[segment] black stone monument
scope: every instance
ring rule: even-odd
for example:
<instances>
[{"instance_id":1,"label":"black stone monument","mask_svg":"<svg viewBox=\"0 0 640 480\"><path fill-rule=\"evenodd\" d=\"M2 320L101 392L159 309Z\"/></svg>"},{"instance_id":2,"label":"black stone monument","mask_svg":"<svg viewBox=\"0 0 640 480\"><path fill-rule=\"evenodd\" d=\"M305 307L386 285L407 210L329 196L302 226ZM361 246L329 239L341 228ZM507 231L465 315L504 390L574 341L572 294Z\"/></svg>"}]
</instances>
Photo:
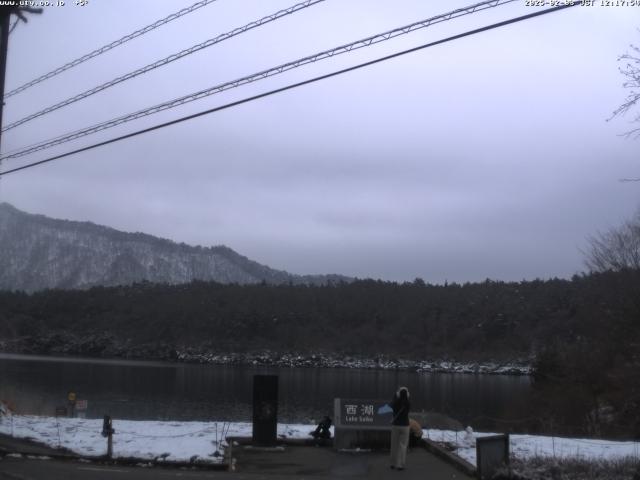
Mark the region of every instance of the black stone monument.
<instances>
[{"instance_id":1,"label":"black stone monument","mask_svg":"<svg viewBox=\"0 0 640 480\"><path fill-rule=\"evenodd\" d=\"M277 436L277 418L278 396L278 375L254 375L253 386L253 427L252 440L255 445L272 446L276 444Z\"/></svg>"}]
</instances>

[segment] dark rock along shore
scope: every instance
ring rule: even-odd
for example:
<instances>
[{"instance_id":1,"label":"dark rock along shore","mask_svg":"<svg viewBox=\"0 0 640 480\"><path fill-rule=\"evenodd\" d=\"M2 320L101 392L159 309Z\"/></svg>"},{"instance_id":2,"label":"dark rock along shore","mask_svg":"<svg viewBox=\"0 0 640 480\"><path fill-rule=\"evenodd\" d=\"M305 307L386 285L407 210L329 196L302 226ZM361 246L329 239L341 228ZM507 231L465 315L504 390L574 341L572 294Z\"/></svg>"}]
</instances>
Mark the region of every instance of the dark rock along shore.
<instances>
[{"instance_id":1,"label":"dark rock along shore","mask_svg":"<svg viewBox=\"0 0 640 480\"><path fill-rule=\"evenodd\" d=\"M519 359L506 362L487 361L483 362L462 362L446 359L412 359L383 356L375 358L356 355L341 355L329 352L279 352L268 350L241 352L222 351L205 347L181 347L158 343L134 344L122 342L107 334L90 335L82 338L66 333L55 333L39 337L24 337L13 340L0 341L0 351L7 353L41 355L147 360L222 365L258 365L283 367L386 369L414 370L419 372L485 374L527 375L531 373L530 361Z\"/></svg>"}]
</instances>

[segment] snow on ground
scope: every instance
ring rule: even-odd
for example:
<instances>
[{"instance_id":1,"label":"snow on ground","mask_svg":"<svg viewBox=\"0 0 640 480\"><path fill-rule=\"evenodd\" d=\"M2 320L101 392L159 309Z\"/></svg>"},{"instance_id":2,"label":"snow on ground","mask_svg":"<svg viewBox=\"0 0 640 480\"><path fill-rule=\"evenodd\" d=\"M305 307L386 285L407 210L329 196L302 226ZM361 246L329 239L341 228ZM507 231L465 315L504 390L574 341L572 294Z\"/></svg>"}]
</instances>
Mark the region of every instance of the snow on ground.
<instances>
[{"instance_id":1,"label":"snow on ground","mask_svg":"<svg viewBox=\"0 0 640 480\"><path fill-rule=\"evenodd\" d=\"M115 431L113 438L113 457L133 457L148 460L186 461L195 460L207 462L219 462L223 459L214 452L223 453L224 440L225 436L252 436L252 423L149 421L115 420L112 425ZM0 417L0 433L22 438L29 438L56 448L62 447L84 456L98 456L106 454L107 440L101 435L103 421L98 419L64 418L13 415ZM304 425L278 425L278 434L291 438L307 438L314 426Z\"/></svg>"},{"instance_id":2,"label":"snow on ground","mask_svg":"<svg viewBox=\"0 0 640 480\"><path fill-rule=\"evenodd\" d=\"M611 441L596 439L582 439L532 435L510 434L510 451L513 456L523 459L534 457L544 457L590 459L604 459L609 460L627 457L640 458L640 442L630 442ZM425 437L437 442L444 442L456 447L454 453L470 463L476 466L476 459L475 438L497 434L473 432L472 438L464 431L459 432L443 430L430 430L424 430Z\"/></svg>"},{"instance_id":3,"label":"snow on ground","mask_svg":"<svg viewBox=\"0 0 640 480\"><path fill-rule=\"evenodd\" d=\"M216 451L222 454L225 436L251 436L252 424L245 422L189 422L167 421L136 421L114 419L113 424L114 431L113 452L115 457L133 457L147 460L188 461L220 462L222 457L214 455ZM102 419L65 418L13 415L0 415L0 433L22 438L30 438L53 447L63 447L85 456L99 456L106 454L107 440L101 435ZM623 442L514 434L509 436L511 453L519 458L546 456L559 458L612 459L627 457L640 458L640 442ZM459 432L443 430L424 429L424 437L439 442L444 442L457 447L455 453L475 466L475 438L495 434L474 432L470 435L464 431ZM278 424L278 435L287 438L309 438L309 433L316 426L301 424Z\"/></svg>"}]
</instances>

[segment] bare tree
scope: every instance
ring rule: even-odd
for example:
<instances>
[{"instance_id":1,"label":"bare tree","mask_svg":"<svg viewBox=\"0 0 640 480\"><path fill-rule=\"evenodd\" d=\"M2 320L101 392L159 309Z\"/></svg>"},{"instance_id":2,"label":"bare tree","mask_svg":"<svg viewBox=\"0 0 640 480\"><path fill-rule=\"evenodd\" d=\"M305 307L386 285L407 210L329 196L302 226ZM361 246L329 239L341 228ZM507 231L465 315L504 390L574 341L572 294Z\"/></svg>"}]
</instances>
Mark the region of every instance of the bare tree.
<instances>
[{"instance_id":1,"label":"bare tree","mask_svg":"<svg viewBox=\"0 0 640 480\"><path fill-rule=\"evenodd\" d=\"M640 209L631 219L625 222L619 227L588 237L589 248L585 255L585 262L590 271L595 272L628 270L633 269L640 270Z\"/></svg>"},{"instance_id":2,"label":"bare tree","mask_svg":"<svg viewBox=\"0 0 640 480\"><path fill-rule=\"evenodd\" d=\"M626 114L640 103L640 48L635 45L630 44L631 53L626 53L618 58L618 62L625 62L624 67L619 67L619 71L626 78L622 86L630 90L625 100L612 114L607 120L607 122L618 116L622 116ZM636 127L622 134L626 137L636 139L640 137L640 127ZM623 182L640 182L640 177L638 178L624 178L620 180ZM640 112L637 112L631 122L636 124L640 123Z\"/></svg>"}]
</instances>

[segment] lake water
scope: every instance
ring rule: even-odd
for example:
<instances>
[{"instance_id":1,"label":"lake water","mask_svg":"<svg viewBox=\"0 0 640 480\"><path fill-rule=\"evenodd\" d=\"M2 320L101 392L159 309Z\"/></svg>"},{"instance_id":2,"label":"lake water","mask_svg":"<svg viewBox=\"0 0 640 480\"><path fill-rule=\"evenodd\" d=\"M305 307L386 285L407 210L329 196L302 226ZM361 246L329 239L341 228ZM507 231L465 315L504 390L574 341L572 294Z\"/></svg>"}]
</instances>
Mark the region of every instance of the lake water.
<instances>
[{"instance_id":1,"label":"lake water","mask_svg":"<svg viewBox=\"0 0 640 480\"><path fill-rule=\"evenodd\" d=\"M332 415L333 397L351 398L390 399L398 386L407 386L411 392L412 410L434 411L446 414L464 423L478 424L479 417L484 417L483 425L487 425L487 418L507 420L526 417L531 394L530 378L523 376L445 374L347 369L281 368L180 364L116 360L104 360L0 354L0 398L14 407L19 414L53 415L56 407L66 405L68 391L76 392L78 399L88 400L87 418L100 418L106 413L120 419L153 419L251 421L252 382L254 374L277 374L279 378L279 422L309 422L326 414Z\"/></svg>"}]
</instances>

